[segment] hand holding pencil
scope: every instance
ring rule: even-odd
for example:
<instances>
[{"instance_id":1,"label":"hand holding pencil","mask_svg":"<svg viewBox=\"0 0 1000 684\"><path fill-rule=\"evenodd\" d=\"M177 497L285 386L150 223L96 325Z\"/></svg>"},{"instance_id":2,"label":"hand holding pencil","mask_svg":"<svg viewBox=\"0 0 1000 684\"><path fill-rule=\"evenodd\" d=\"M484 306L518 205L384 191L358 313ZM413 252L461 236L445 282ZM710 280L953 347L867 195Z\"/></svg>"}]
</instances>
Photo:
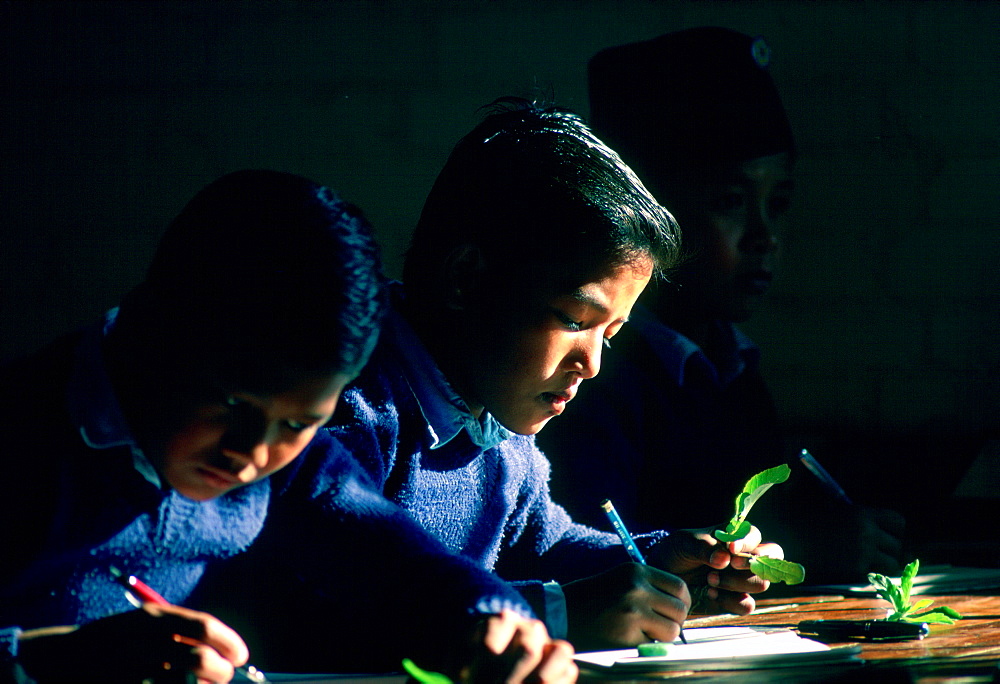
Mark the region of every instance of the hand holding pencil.
<instances>
[{"instance_id":1,"label":"hand holding pencil","mask_svg":"<svg viewBox=\"0 0 1000 684\"><path fill-rule=\"evenodd\" d=\"M112 568L112 575L135 600L141 609L109 616L80 626L60 626L25 631L19 637L19 661L28 675L41 684L48 682L82 682L98 680L111 682L186 682L192 673L200 682L228 682L240 671L251 681L267 681L244 667L249 654L246 645L236 632L211 615L171 604L139 580Z\"/></svg>"},{"instance_id":2,"label":"hand holding pencil","mask_svg":"<svg viewBox=\"0 0 1000 684\"><path fill-rule=\"evenodd\" d=\"M565 597L570 640L578 650L594 650L632 646L651 641L672 641L679 636L691 603L690 593L684 581L674 575L646 564L640 551L610 504L605 509L631 560L600 574L564 584L562 588Z\"/></svg>"},{"instance_id":3,"label":"hand holding pencil","mask_svg":"<svg viewBox=\"0 0 1000 684\"><path fill-rule=\"evenodd\" d=\"M248 653L245 645L238 635L220 622L219 625L229 631L218 632L218 628L201 630L206 637L193 636L182 633L173 634L173 638L176 642L190 647L196 651L204 648L213 649L205 654L211 661L214 652L219 654L235 666L233 674L242 680L263 684L267 684L267 680L263 672L252 666L246 664ZM157 592L133 575L127 575L114 566L110 568L111 576L124 588L128 598L140 608L149 605L176 608ZM219 622L215 618L207 614L189 611L194 616ZM226 657L226 653L235 655L238 661ZM230 681L224 680L211 679L208 681Z\"/></svg>"},{"instance_id":4,"label":"hand holding pencil","mask_svg":"<svg viewBox=\"0 0 1000 684\"><path fill-rule=\"evenodd\" d=\"M160 684L167 682L185 682L192 672L200 682L228 682L233 678L236 667L245 663L248 656L246 645L234 631L211 615L169 604L145 603L142 608L96 620L78 627L51 628L27 631L21 635L19 646L19 662L32 679L39 682L139 682L150 680Z\"/></svg>"},{"instance_id":5,"label":"hand holding pencil","mask_svg":"<svg viewBox=\"0 0 1000 684\"><path fill-rule=\"evenodd\" d=\"M868 572L877 572L893 576L898 575L906 561L905 536L906 522L902 515L892 509L868 505L855 499L807 449L801 449L797 459L804 468L783 506L785 511L809 506L809 517L772 515L772 519L766 521L767 529L787 543L789 553L809 569L810 583L852 583L865 581ZM849 458L841 453L841 459Z\"/></svg>"}]
</instances>

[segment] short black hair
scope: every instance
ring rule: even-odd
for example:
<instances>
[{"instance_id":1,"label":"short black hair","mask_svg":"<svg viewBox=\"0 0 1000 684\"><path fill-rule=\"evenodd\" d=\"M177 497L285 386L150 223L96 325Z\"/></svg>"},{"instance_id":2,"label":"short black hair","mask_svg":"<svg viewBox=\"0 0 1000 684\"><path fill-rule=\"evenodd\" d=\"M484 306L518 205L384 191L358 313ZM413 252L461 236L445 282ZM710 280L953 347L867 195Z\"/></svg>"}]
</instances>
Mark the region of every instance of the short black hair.
<instances>
[{"instance_id":1,"label":"short black hair","mask_svg":"<svg viewBox=\"0 0 1000 684\"><path fill-rule=\"evenodd\" d=\"M341 200L334 191L294 174L263 170L249 170L228 174L204 188L187 204L165 232L143 282L122 303L117 325L149 347L144 355L163 358L165 364L201 365L228 379L268 387L275 383L281 371L354 374L361 369L374 345L383 308L383 283L378 252L369 225L358 208Z\"/></svg>"},{"instance_id":2,"label":"short black hair","mask_svg":"<svg viewBox=\"0 0 1000 684\"><path fill-rule=\"evenodd\" d=\"M618 155L595 136L581 117L566 109L513 98L503 98L494 102L484 120L458 142L428 195L404 262L404 284L409 298L432 304L444 298L442 277L449 255L465 244L477 247L488 278L523 274L525 281L539 274L556 279L558 286L574 288L616 267L648 255L658 273L672 269L679 255L679 232L673 217L660 205Z\"/></svg>"}]
</instances>

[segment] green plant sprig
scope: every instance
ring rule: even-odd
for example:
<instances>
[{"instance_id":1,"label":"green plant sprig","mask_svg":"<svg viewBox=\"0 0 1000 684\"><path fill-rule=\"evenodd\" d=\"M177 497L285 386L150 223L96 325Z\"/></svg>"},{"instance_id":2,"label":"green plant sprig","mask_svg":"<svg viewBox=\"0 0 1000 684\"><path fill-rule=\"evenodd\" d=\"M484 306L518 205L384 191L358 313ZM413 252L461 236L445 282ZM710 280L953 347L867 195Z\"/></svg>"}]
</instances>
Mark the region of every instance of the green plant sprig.
<instances>
[{"instance_id":1,"label":"green plant sprig","mask_svg":"<svg viewBox=\"0 0 1000 684\"><path fill-rule=\"evenodd\" d=\"M933 603L932 599L923 599L911 604L910 597L913 581L919 571L919 560L914 560L905 567L899 581L877 573L868 573L868 579L882 598L892 604L894 612L885 619L889 621L920 622L943 624L953 624L955 620L961 619L962 615L948 606L928 607Z\"/></svg>"},{"instance_id":2,"label":"green plant sprig","mask_svg":"<svg viewBox=\"0 0 1000 684\"><path fill-rule=\"evenodd\" d=\"M724 530L716 530L713 535L719 540L727 543L741 540L749 534L752 526L746 518L752 507L771 486L786 481L792 472L786 463L755 474L746 484L735 500L735 512ZM750 569L756 575L770 582L784 582L790 585L801 583L805 576L805 568L798 563L771 557L740 553L739 555L750 559Z\"/></svg>"},{"instance_id":3,"label":"green plant sprig","mask_svg":"<svg viewBox=\"0 0 1000 684\"><path fill-rule=\"evenodd\" d=\"M425 670L416 665L410 658L403 658L402 663L404 669L411 679L419 684L453 684L452 680L444 674Z\"/></svg>"}]
</instances>

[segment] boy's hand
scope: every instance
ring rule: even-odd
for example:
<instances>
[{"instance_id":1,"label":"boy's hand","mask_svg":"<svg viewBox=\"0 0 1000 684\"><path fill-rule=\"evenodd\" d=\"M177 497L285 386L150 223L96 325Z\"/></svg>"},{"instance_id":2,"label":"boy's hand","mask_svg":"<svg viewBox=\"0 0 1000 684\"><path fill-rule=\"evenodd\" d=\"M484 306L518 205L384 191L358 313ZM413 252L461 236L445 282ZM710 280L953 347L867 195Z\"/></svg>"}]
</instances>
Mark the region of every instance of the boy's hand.
<instances>
[{"instance_id":1,"label":"boy's hand","mask_svg":"<svg viewBox=\"0 0 1000 684\"><path fill-rule=\"evenodd\" d=\"M907 561L905 545L906 521L900 513L888 509L845 503L832 497L813 477L803 477L793 481L788 489L778 489L769 505L754 511L755 519L776 538L784 541L787 555L806 566L809 583L826 584L867 583L867 573L872 572L898 577ZM783 513L793 509L797 514L790 516ZM823 543L814 543L821 538Z\"/></svg>"},{"instance_id":2,"label":"boy's hand","mask_svg":"<svg viewBox=\"0 0 1000 684\"><path fill-rule=\"evenodd\" d=\"M905 520L897 511L834 502L824 508L824 516L803 520L782 521L777 525L768 522L768 530L780 528L781 539L789 538L789 554L808 568L810 581L821 584L867 582L867 572L874 572L898 578L904 565L904 550ZM808 543L819 538L824 540L823 544Z\"/></svg>"},{"instance_id":3,"label":"boy's hand","mask_svg":"<svg viewBox=\"0 0 1000 684\"><path fill-rule=\"evenodd\" d=\"M654 567L633 563L625 563L607 572L563 585L566 602L570 640L578 650L591 650L627 647L654 640L671 641L677 637L691 605L691 598L686 584L681 578Z\"/></svg>"},{"instance_id":4,"label":"boy's hand","mask_svg":"<svg viewBox=\"0 0 1000 684\"><path fill-rule=\"evenodd\" d=\"M41 684L48 682L90 682L97 676L104 682L135 683L149 678L157 682L187 682L189 674L194 674L200 682L229 682L233 676L235 667L245 664L248 658L248 648L236 632L211 615L177 606L146 604L141 609L101 619L77 628L27 631L20 636L19 659L26 672Z\"/></svg>"},{"instance_id":5,"label":"boy's hand","mask_svg":"<svg viewBox=\"0 0 1000 684\"><path fill-rule=\"evenodd\" d=\"M478 648L469 667L463 671L461 679L467 684L489 684L495 682L514 684L525 682L548 684L569 684L576 681L578 669L573 659L574 653L573 647L566 641L551 639L542 621L525 618L511 611L504 611L499 615L490 617L483 624L477 637Z\"/></svg>"},{"instance_id":6,"label":"boy's hand","mask_svg":"<svg viewBox=\"0 0 1000 684\"><path fill-rule=\"evenodd\" d=\"M726 544L717 540L712 534L713 528L677 531L665 538L649 551L648 558L650 563L680 576L694 590L707 586L704 595L707 600L698 606L699 612L725 612L743 615L751 613L756 604L751 595L766 590L770 583L749 571L749 559L737 554L765 555L776 558L784 558L781 547L772 543L761 543L761 536L757 527L753 527L745 539Z\"/></svg>"}]
</instances>

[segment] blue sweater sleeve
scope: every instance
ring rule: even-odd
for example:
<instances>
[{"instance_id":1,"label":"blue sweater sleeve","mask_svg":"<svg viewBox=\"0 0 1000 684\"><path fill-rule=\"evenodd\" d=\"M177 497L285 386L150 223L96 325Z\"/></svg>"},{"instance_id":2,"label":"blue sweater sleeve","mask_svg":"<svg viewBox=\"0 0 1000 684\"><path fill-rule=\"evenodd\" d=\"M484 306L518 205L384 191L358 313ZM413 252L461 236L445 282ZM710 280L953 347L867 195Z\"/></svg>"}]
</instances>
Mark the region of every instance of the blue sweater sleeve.
<instances>
[{"instance_id":1,"label":"blue sweater sleeve","mask_svg":"<svg viewBox=\"0 0 1000 684\"><path fill-rule=\"evenodd\" d=\"M510 469L522 471L523 477L513 479L519 484L518 503L512 516L508 546L496 565L497 573L509 580L535 579L565 582L602 572L629 560L617 535L574 522L565 510L552 500L549 491L549 463L530 437L517 436L502 446L509 451L504 457ZM636 541L645 550L668 534L662 531L637 536Z\"/></svg>"},{"instance_id":2,"label":"blue sweater sleeve","mask_svg":"<svg viewBox=\"0 0 1000 684\"><path fill-rule=\"evenodd\" d=\"M7 627L5 628L0 628L0 684L12 684L18 682L19 678L17 659L18 651L18 641L21 629L14 627Z\"/></svg>"},{"instance_id":3,"label":"blue sweater sleeve","mask_svg":"<svg viewBox=\"0 0 1000 684\"><path fill-rule=\"evenodd\" d=\"M424 666L450 672L454 665L450 658L460 658L478 620L507 608L528 616L533 614L527 601L510 585L465 559L450 553L404 511L381 496L351 456L330 436L322 433L299 459L293 476L275 480L277 492L264 530L250 551L214 573L204 585L211 593L199 604L233 625L247 640L258 666L285 671L398 671L402 657L409 657Z\"/></svg>"}]
</instances>

